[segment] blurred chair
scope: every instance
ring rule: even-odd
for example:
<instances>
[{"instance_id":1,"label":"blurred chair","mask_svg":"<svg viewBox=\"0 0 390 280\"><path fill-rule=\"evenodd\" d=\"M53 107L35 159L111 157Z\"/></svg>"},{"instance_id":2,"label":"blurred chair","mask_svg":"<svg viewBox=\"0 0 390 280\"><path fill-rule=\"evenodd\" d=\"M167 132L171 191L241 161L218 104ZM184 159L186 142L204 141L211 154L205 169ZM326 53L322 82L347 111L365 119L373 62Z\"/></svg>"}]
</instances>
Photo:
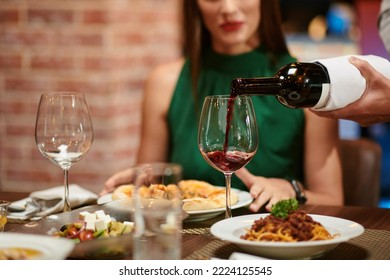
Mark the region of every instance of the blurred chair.
<instances>
[{"instance_id":1,"label":"blurred chair","mask_svg":"<svg viewBox=\"0 0 390 280\"><path fill-rule=\"evenodd\" d=\"M343 172L344 198L344 205L367 206L376 207L379 205L380 195L380 181L381 173L382 151L381 146L372 140L364 138L362 138L355 140L350 140L342 139L340 146L340 153Z\"/></svg>"}]
</instances>

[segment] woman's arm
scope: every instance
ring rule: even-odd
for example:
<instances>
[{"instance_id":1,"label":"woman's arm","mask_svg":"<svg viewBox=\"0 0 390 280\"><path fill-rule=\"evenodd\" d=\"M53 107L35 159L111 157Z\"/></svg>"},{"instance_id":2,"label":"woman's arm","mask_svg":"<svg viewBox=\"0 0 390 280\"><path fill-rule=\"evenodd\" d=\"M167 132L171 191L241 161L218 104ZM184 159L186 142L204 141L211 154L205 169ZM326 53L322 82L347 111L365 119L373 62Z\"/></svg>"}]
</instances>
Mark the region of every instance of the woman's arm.
<instances>
[{"instance_id":1,"label":"woman's arm","mask_svg":"<svg viewBox=\"0 0 390 280\"><path fill-rule=\"evenodd\" d=\"M184 62L183 58L176 61L158 67L151 72L146 81L143 94L142 111L141 132L140 143L137 156L137 163L162 161L166 161L168 156L168 151L169 133L167 121L167 115L172 97L176 84L179 75ZM120 185L130 182L133 175L132 167L118 172L113 175L105 182L105 186L100 195L111 192Z\"/></svg>"},{"instance_id":2,"label":"woman's arm","mask_svg":"<svg viewBox=\"0 0 390 280\"><path fill-rule=\"evenodd\" d=\"M306 189L305 195L309 204L341 205L343 201L342 177L341 166L338 150L338 126L337 121L328 119L321 118L312 113L308 110L305 110L306 123L305 130L304 170L306 179L303 183ZM268 178L251 174L245 167L235 172L238 178L242 180L247 187L254 200L249 208L255 213L264 205L266 210L270 211L273 204L284 199L295 198L296 194L291 184L288 180L280 178Z\"/></svg>"},{"instance_id":3,"label":"woman's arm","mask_svg":"<svg viewBox=\"0 0 390 280\"><path fill-rule=\"evenodd\" d=\"M167 120L167 115L172 97L183 61L182 60L161 66L152 71L145 84L144 97L142 105L142 120L140 144L137 157L137 163L159 161L163 162L167 160L168 156L169 130Z\"/></svg>"}]
</instances>

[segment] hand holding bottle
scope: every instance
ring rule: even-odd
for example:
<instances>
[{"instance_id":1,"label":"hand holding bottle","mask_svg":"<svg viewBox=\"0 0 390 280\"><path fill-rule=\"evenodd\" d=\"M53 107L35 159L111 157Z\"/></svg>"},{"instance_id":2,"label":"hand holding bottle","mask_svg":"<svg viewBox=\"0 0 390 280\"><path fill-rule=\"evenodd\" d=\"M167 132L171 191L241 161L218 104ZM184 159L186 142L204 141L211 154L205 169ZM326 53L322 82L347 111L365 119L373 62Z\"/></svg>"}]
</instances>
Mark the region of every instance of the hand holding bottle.
<instances>
[{"instance_id":1,"label":"hand holding bottle","mask_svg":"<svg viewBox=\"0 0 390 280\"><path fill-rule=\"evenodd\" d=\"M266 78L238 78L233 80L231 84L231 93L233 96L240 95L273 95L277 97L280 103L291 108L311 108L318 111L329 111L343 108L357 100L362 96L366 88L366 79L355 66L348 61L351 56L341 56L337 57L317 60L313 62L297 62L288 64L281 68L274 77ZM368 61L376 70L382 74L382 78L390 78L390 62L386 59L378 56L370 55L358 56L360 59Z\"/></svg>"},{"instance_id":2,"label":"hand holding bottle","mask_svg":"<svg viewBox=\"0 0 390 280\"><path fill-rule=\"evenodd\" d=\"M384 75L365 60L352 56L348 60L361 74L365 81L365 89L360 98L359 99L343 108L330 111L312 111L319 116L339 119L347 119L355 121L364 126L382 122L390 121L390 79Z\"/></svg>"},{"instance_id":3,"label":"hand holding bottle","mask_svg":"<svg viewBox=\"0 0 390 280\"><path fill-rule=\"evenodd\" d=\"M322 106L317 106L313 107L314 110L323 111L328 111L343 108L361 98L369 83L359 70L359 69L349 62L352 56L342 56L340 57L316 60L320 63L325 66L329 74L330 82L331 82L330 87L328 101ZM387 59L373 55L360 55L354 56L361 60L366 61L375 69L385 77L390 78L390 63Z\"/></svg>"}]
</instances>

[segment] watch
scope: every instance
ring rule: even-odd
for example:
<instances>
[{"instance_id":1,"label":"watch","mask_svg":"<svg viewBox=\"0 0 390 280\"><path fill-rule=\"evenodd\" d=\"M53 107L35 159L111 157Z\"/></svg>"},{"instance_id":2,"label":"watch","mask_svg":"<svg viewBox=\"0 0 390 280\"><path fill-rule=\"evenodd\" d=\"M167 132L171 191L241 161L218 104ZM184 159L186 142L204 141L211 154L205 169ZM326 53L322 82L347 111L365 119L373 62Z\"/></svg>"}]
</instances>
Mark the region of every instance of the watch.
<instances>
[{"instance_id":1,"label":"watch","mask_svg":"<svg viewBox=\"0 0 390 280\"><path fill-rule=\"evenodd\" d=\"M289 181L291 184L296 194L296 198L299 204L304 204L307 200L306 195L305 197L304 189L302 185L298 180L294 179L289 179Z\"/></svg>"}]
</instances>

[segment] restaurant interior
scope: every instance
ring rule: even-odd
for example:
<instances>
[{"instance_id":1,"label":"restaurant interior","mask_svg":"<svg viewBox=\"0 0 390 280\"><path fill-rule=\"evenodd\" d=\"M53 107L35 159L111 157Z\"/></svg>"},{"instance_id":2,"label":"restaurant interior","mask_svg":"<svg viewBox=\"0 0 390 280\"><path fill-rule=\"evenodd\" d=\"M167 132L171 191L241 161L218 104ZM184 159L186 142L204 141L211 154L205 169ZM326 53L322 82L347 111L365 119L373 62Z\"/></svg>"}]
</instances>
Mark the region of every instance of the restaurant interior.
<instances>
[{"instance_id":1,"label":"restaurant interior","mask_svg":"<svg viewBox=\"0 0 390 280\"><path fill-rule=\"evenodd\" d=\"M134 164L139 139L140 123L140 103L143 83L149 70L156 65L181 55L179 45L180 40L178 4L181 0L103 1L76 0L72 1L35 1L0 1L0 152L0 191L32 192L61 184L61 171L40 155L33 136L38 102L41 93L48 90L75 89L85 92L92 116L95 136L92 150L71 171L68 179L96 193L102 189L104 181L115 172ZM298 0L294 1L280 0L284 24L291 53L302 61L348 54L374 54L385 57L390 56L385 50L377 32L377 18L380 0ZM390 207L390 124L384 123L364 128L353 122L340 120L340 134L342 138L369 138L380 144L383 153L381 164L381 207Z\"/></svg>"},{"instance_id":2,"label":"restaurant interior","mask_svg":"<svg viewBox=\"0 0 390 280\"><path fill-rule=\"evenodd\" d=\"M162 214L168 207L157 208L147 213L149 206L162 201L153 197L147 207L130 200L117 198L111 193L98 197L106 181L112 174L135 164L141 129L141 105L145 80L153 67L181 56L180 4L185 0L50 0L0 0L0 206L10 209L3 217L0 238L0 255L7 242L25 242L26 235L32 244L36 237L38 251L47 245L50 250L43 259L139 259L158 258L190 260L239 259L345 259L349 260L390 259L390 123L381 123L364 127L353 121L339 120L339 132L342 144L355 143L343 152L343 168L349 183L347 203L343 205L322 205L299 203L295 199L281 201L302 210L301 218L314 217L313 221L327 237L313 242L276 242L255 242L250 245L248 228L258 221L271 215L249 209L253 199L249 191L236 190L232 196L237 202L230 209L225 189L214 185L211 192L223 190L223 198L215 208L185 211L183 205L187 202L182 193L174 211L174 215ZM372 54L386 58L390 57L379 36L377 22L381 0L280 0L283 23L289 50L300 62L354 54ZM93 126L93 143L85 156L70 169L69 178L75 207L63 208L64 171L43 157L36 142L35 133L38 106L42 92L63 90L84 92ZM170 238L168 243L157 239L156 249L147 246L135 225L138 220L148 239L160 235ZM156 234L143 225L155 225L144 220L159 214ZM153 250L166 246L178 245L157 256ZM291 184L298 198L300 183L292 179ZM114 235L103 236L113 224L117 225ZM97 266L96 273L107 266ZM141 252L147 253L147 257L136 255ZM86 233L92 223L93 231ZM164 189L164 203L168 192ZM149 266L161 265L156 261ZM140 178L145 179L145 174L141 172ZM303 225L302 221L294 224Z\"/></svg>"},{"instance_id":3,"label":"restaurant interior","mask_svg":"<svg viewBox=\"0 0 390 280\"><path fill-rule=\"evenodd\" d=\"M353 53L358 54L373 54L388 58L390 58L377 32L377 25L378 11L381 1L348 0L338 1L307 1L303 0L291 2L282 0L281 2L284 12L285 23L290 31L288 37L290 46L297 56L305 60L311 60L321 57L329 57ZM390 126L387 122L367 127L363 127L353 121L340 120L340 138L348 139L368 138L380 144L382 149L381 170L381 194L380 207L390 208L390 130Z\"/></svg>"}]
</instances>

